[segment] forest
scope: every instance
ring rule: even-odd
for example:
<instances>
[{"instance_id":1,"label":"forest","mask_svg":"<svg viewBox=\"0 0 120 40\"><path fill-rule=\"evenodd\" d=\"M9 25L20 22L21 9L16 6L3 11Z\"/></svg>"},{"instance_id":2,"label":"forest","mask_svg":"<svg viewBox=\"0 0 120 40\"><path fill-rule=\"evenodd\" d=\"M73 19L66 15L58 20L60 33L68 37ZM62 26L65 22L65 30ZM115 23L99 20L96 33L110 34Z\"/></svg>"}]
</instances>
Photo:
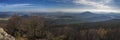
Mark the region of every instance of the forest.
<instances>
[{"instance_id":1,"label":"forest","mask_svg":"<svg viewBox=\"0 0 120 40\"><path fill-rule=\"evenodd\" d=\"M111 22L112 21L108 22L110 21L106 22L101 22L85 23L71 24L67 24L57 25L56 22L50 19L47 19L43 17L39 16L32 16L32 15L27 17L23 17L16 14L12 15L9 19L10 20L7 20L4 24L3 21L0 25L1 27L5 29L5 31L15 37L16 40L120 40L120 22L113 22L115 21Z\"/></svg>"}]
</instances>

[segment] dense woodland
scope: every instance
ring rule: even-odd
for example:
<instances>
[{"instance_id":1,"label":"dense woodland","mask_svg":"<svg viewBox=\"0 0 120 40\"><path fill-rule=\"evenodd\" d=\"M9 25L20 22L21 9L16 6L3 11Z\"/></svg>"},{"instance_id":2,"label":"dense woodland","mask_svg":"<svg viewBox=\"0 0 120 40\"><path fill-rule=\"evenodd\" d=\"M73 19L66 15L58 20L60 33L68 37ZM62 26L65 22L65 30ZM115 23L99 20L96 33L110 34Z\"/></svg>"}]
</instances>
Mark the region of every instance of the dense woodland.
<instances>
[{"instance_id":1,"label":"dense woodland","mask_svg":"<svg viewBox=\"0 0 120 40\"><path fill-rule=\"evenodd\" d=\"M97 23L85 23L75 24L71 24L57 25L56 22L49 19L43 18L45 17L35 16L23 17L16 14L14 14L7 22L3 24L1 22L0 26L4 28L6 32L7 32L16 38L16 40L120 40L120 27L119 29L120 25L118 24L120 24L118 21L117 23L111 22L107 22L103 23L105 22L101 23L103 22Z\"/></svg>"}]
</instances>

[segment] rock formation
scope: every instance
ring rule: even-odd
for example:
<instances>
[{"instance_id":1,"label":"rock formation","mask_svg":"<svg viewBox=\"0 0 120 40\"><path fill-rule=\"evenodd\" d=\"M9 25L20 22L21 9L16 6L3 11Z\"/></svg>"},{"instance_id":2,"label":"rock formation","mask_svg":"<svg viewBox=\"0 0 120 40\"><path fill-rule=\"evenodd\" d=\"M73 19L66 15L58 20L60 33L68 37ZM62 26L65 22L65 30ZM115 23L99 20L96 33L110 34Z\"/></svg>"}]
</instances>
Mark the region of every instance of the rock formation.
<instances>
[{"instance_id":1,"label":"rock formation","mask_svg":"<svg viewBox=\"0 0 120 40\"><path fill-rule=\"evenodd\" d=\"M0 40L15 40L15 38L4 31L3 28L0 28Z\"/></svg>"}]
</instances>

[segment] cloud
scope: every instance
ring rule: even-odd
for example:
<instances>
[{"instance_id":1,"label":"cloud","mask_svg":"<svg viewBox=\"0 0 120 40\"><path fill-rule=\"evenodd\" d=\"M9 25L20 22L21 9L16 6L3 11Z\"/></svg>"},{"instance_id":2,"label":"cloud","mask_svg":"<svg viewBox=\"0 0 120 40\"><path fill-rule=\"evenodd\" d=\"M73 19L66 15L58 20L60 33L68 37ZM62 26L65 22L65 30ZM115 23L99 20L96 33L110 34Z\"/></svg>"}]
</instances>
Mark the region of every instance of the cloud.
<instances>
[{"instance_id":1,"label":"cloud","mask_svg":"<svg viewBox=\"0 0 120 40\"><path fill-rule=\"evenodd\" d=\"M10 7L8 6L12 7L16 7L25 6L31 5L29 4L14 4L10 5L6 5L6 7Z\"/></svg>"},{"instance_id":2,"label":"cloud","mask_svg":"<svg viewBox=\"0 0 120 40\"><path fill-rule=\"evenodd\" d=\"M10 8L21 7L28 6L32 4L1 4L0 7L3 8Z\"/></svg>"},{"instance_id":3,"label":"cloud","mask_svg":"<svg viewBox=\"0 0 120 40\"><path fill-rule=\"evenodd\" d=\"M101 0L101 2L97 2L89 0L74 0L73 2L79 5L80 4L89 5L94 7L98 9L108 9L108 10L112 9L110 6L106 5L104 5L108 3L112 0Z\"/></svg>"},{"instance_id":4,"label":"cloud","mask_svg":"<svg viewBox=\"0 0 120 40\"><path fill-rule=\"evenodd\" d=\"M105 13L109 12L108 13L112 12L116 13L120 13L120 10L110 10L98 9L71 9L67 8L69 9L65 8L63 9L33 9L25 10L23 11L30 12L84 12L88 11L93 12L107 12Z\"/></svg>"},{"instance_id":5,"label":"cloud","mask_svg":"<svg viewBox=\"0 0 120 40\"><path fill-rule=\"evenodd\" d=\"M0 11L18 11L16 10L21 11L19 10L24 9L32 6L32 4L0 4Z\"/></svg>"}]
</instances>

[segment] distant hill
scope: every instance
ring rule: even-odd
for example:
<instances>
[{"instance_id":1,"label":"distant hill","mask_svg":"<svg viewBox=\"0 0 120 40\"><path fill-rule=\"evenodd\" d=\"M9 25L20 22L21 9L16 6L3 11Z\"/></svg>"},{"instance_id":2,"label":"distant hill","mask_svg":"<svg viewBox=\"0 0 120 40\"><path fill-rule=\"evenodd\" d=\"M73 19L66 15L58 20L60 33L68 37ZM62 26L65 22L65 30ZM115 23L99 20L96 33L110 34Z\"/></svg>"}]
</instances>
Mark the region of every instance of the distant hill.
<instances>
[{"instance_id":1,"label":"distant hill","mask_svg":"<svg viewBox=\"0 0 120 40\"><path fill-rule=\"evenodd\" d=\"M114 19L120 19L120 14L118 13L103 13L105 12L99 13L95 13L87 11L86 12L74 13L58 12L30 12L32 13L26 12L0 12L0 18L7 18L11 16L12 14L16 13L22 17L26 17L25 18L30 16L28 15L32 15L41 16L45 18L51 19L55 21L57 22L55 23L62 24L66 24L71 23L69 24L74 23L81 23L94 22L99 22L106 21Z\"/></svg>"},{"instance_id":2,"label":"distant hill","mask_svg":"<svg viewBox=\"0 0 120 40\"><path fill-rule=\"evenodd\" d=\"M11 12L0 12L0 18L8 18L10 16Z\"/></svg>"},{"instance_id":3,"label":"distant hill","mask_svg":"<svg viewBox=\"0 0 120 40\"><path fill-rule=\"evenodd\" d=\"M66 23L64 24L68 23L66 24L71 23L69 24L74 23L80 23L93 22L97 22L106 21L114 19L120 19L120 14L118 13L103 13L105 12L99 13L95 13L87 11L85 12L75 13L71 13L59 12L55 12L47 13L49 12L35 13L30 13L33 15L42 16L46 18L52 19L52 20L56 21L56 23L60 24L58 23L63 24Z\"/></svg>"}]
</instances>

